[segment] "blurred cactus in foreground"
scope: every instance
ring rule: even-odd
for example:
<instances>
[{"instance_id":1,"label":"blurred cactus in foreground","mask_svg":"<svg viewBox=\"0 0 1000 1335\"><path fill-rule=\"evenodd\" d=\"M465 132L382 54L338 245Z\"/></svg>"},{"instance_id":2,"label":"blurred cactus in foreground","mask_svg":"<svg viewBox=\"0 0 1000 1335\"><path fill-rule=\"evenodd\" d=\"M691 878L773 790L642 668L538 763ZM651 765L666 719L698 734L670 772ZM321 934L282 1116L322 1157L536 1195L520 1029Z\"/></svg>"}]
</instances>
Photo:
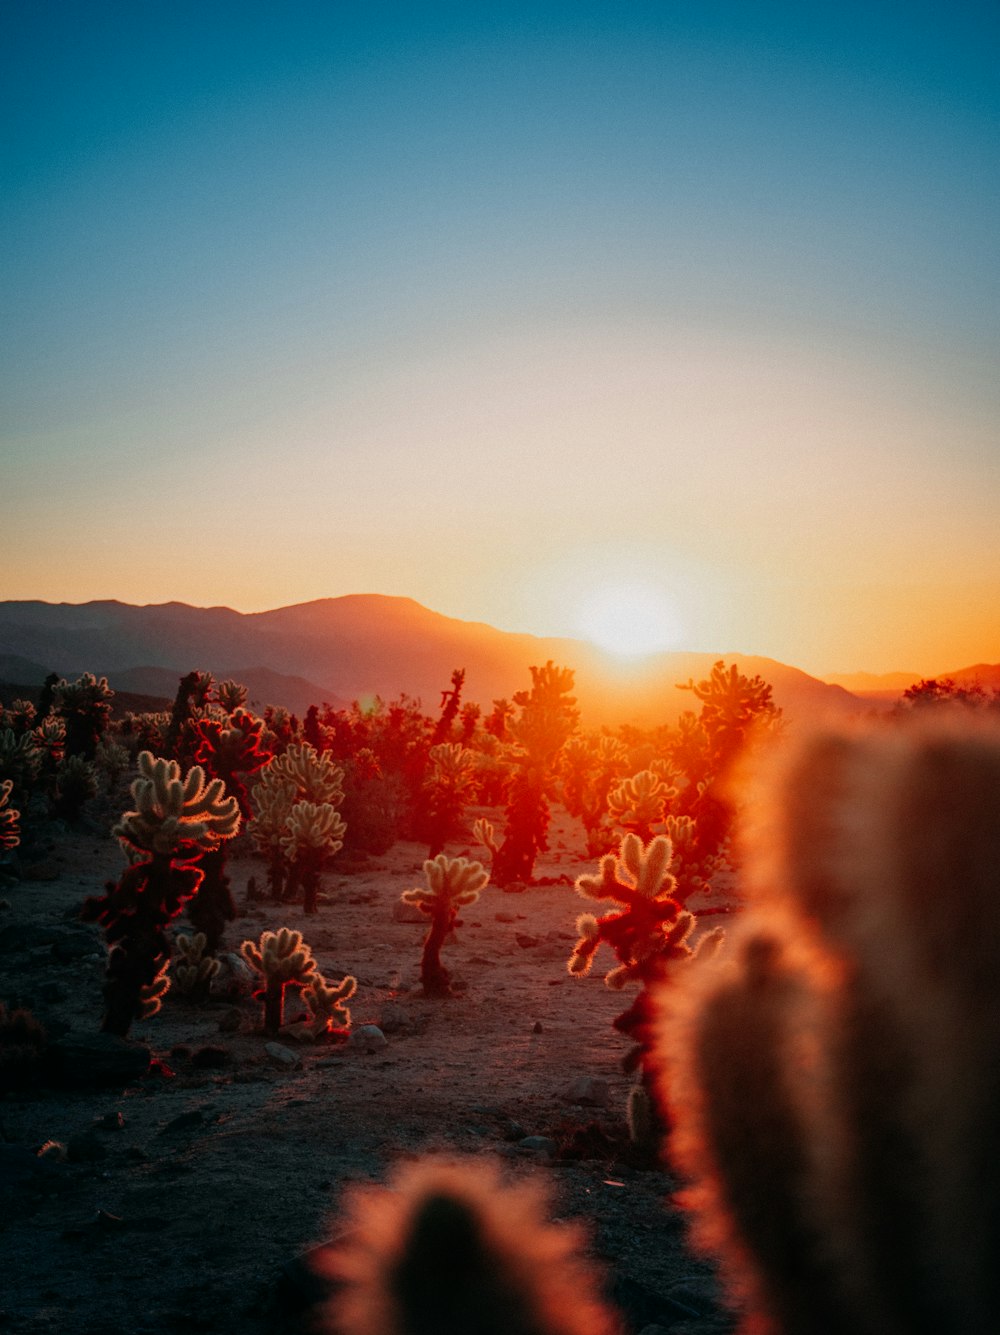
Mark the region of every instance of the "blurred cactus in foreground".
<instances>
[{"instance_id":1,"label":"blurred cactus in foreground","mask_svg":"<svg viewBox=\"0 0 1000 1335\"><path fill-rule=\"evenodd\" d=\"M743 1330L781 1335L991 1335L1000 1313L1000 969L1000 732L944 719L935 727L817 735L789 753L762 782L747 817L744 852L752 904L728 960L692 969L660 989L654 1058L660 1070L658 1089L672 1121L671 1158L691 1184L682 1197L693 1213L695 1241L720 1256L732 1294L748 1311Z\"/></svg>"},{"instance_id":2,"label":"blurred cactus in foreground","mask_svg":"<svg viewBox=\"0 0 1000 1335\"><path fill-rule=\"evenodd\" d=\"M458 1162L432 1158L402 1168L388 1188L359 1188L348 1199L349 1230L342 1245L325 1253L323 1270L342 1287L329 1312L328 1335L493 1335L616 1335L620 1328L615 1316L600 1300L597 1277L582 1260L583 1236L578 1226L546 1222L543 1195L535 1181L506 1185L494 1165L482 1159Z\"/></svg>"}]
</instances>

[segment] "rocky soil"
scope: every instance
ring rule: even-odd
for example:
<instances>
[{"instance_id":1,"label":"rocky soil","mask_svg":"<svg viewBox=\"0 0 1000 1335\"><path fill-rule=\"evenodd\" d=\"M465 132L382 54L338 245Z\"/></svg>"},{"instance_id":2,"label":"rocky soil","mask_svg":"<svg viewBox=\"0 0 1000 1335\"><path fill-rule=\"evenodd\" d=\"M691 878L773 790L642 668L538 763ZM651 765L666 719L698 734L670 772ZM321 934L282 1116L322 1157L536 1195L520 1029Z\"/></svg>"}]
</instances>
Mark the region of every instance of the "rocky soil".
<instances>
[{"instance_id":1,"label":"rocky soil","mask_svg":"<svg viewBox=\"0 0 1000 1335\"><path fill-rule=\"evenodd\" d=\"M581 902L571 882L595 864L585 856L580 827L559 811L537 884L515 894L487 887L442 955L463 990L448 1000L424 999L417 983L423 924L399 905L400 892L420 882L425 848L409 842L327 873L319 915L247 898L248 879L263 881L263 868L247 847L237 848L231 868L241 915L226 934L228 947L282 925L301 928L327 978L356 974L353 1027L378 1026L385 1041L300 1044L289 1038L270 1048L246 982L233 975L233 993L194 1005L169 994L160 1014L134 1027L141 1048L120 1055L98 1037L105 947L99 931L76 921L79 904L122 870L122 854L97 820L81 830L44 826L0 884L0 1001L29 1007L45 1025L51 1044L45 1083L0 1097L0 1244L5 1280L0 1292L0 1331L23 1335L71 1331L78 1335L147 1335L205 1330L221 1335L291 1335L312 1330L321 1287L308 1268L309 1252L344 1228L337 1207L347 1184L383 1180L396 1160L428 1151L500 1157L511 1177L542 1177L555 1219L582 1218L628 1333L699 1335L730 1330L709 1267L686 1250L683 1223L668 1201L677 1184L665 1170L637 1165L626 1142L624 1111L629 1081L619 1067L627 1042L610 1027L623 999L603 986L604 946L590 978L572 978L565 972ZM478 856L475 846L452 845L447 852Z\"/></svg>"}]
</instances>

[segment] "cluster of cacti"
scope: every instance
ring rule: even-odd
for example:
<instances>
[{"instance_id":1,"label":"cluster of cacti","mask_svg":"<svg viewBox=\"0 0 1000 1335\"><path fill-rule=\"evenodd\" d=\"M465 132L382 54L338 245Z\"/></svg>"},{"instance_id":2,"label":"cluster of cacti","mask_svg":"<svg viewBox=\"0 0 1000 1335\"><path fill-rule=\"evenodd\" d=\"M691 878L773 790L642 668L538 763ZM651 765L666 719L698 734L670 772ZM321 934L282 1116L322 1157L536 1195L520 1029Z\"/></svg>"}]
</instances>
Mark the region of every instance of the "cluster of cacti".
<instances>
[{"instance_id":1,"label":"cluster of cacti","mask_svg":"<svg viewBox=\"0 0 1000 1335\"><path fill-rule=\"evenodd\" d=\"M1000 1311L998 1137L1000 1133L1000 980L995 961L1000 928L1000 733L983 727L823 734L807 740L764 782L749 821L744 856L752 904L730 956L661 990L654 1057L672 1124L672 1159L690 1183L684 1194L700 1245L720 1255L732 1291L747 1309L746 1331L933 1332L937 1335L989 1335Z\"/></svg>"},{"instance_id":2,"label":"cluster of cacti","mask_svg":"<svg viewBox=\"0 0 1000 1335\"><path fill-rule=\"evenodd\" d=\"M277 931L263 931L258 943L248 940L241 945L241 954L262 977L263 986L257 995L264 1000L264 1030L270 1034L278 1034L284 1023L285 992L290 988L299 989L309 1013L308 1026L315 1037L339 1029L350 1027L350 1012L344 1003L357 991L357 980L349 974L336 984L329 983L318 970L311 949L304 941L300 932L289 928L282 928Z\"/></svg>"},{"instance_id":3,"label":"cluster of cacti","mask_svg":"<svg viewBox=\"0 0 1000 1335\"><path fill-rule=\"evenodd\" d=\"M617 1335L621 1325L600 1296L600 1275L583 1259L585 1236L578 1225L548 1223L545 1196L536 1181L505 1184L496 1166L480 1158L464 1161L429 1158L401 1168L388 1188L356 1188L346 1202L347 1227L339 1244L323 1253L322 1272L335 1282L337 1293L328 1313L328 1331L348 1335Z\"/></svg>"},{"instance_id":4,"label":"cluster of cacti","mask_svg":"<svg viewBox=\"0 0 1000 1335\"><path fill-rule=\"evenodd\" d=\"M452 859L441 853L436 858L425 861L423 867L427 885L402 892L401 901L417 907L431 919L421 957L420 974L423 991L427 996L445 996L451 992L450 972L441 964L440 952L443 945L459 924L459 909L474 902L491 877L482 864L462 857Z\"/></svg>"},{"instance_id":5,"label":"cluster of cacti","mask_svg":"<svg viewBox=\"0 0 1000 1335\"><path fill-rule=\"evenodd\" d=\"M561 798L568 813L581 820L587 837L587 851L590 856L604 854L616 839L609 827L608 812L608 795L624 773L627 763L627 751L622 742L615 737L591 733L570 737L563 747L560 758Z\"/></svg>"},{"instance_id":6,"label":"cluster of cacti","mask_svg":"<svg viewBox=\"0 0 1000 1335\"><path fill-rule=\"evenodd\" d=\"M71 821L79 816L84 803L97 795L99 788L99 779L96 765L79 754L67 755L56 770L53 800L53 810L56 815Z\"/></svg>"},{"instance_id":7,"label":"cluster of cacti","mask_svg":"<svg viewBox=\"0 0 1000 1335\"><path fill-rule=\"evenodd\" d=\"M677 789L650 768L623 779L608 789L607 800L608 819L612 825L637 836L643 843L647 843L664 823L670 804L677 794Z\"/></svg>"},{"instance_id":8,"label":"cluster of cacti","mask_svg":"<svg viewBox=\"0 0 1000 1335\"><path fill-rule=\"evenodd\" d=\"M342 847L346 828L337 808L343 797L343 770L326 754L320 753L308 743L293 744L266 765L252 795L256 813L250 828L257 845L269 858L272 895L276 900L289 897L293 887L303 887L305 913L316 913L320 874L326 861Z\"/></svg>"},{"instance_id":9,"label":"cluster of cacti","mask_svg":"<svg viewBox=\"0 0 1000 1335\"><path fill-rule=\"evenodd\" d=\"M614 903L617 907L599 917L586 913L577 918L578 939L567 966L572 975L588 974L601 942L609 944L619 962L605 974L605 984L618 990L636 981L642 988L634 1003L614 1021L615 1027L635 1040L635 1046L624 1062L626 1071L640 1067L646 1075L650 1048L650 987L664 977L669 963L716 949L722 934L717 931L704 935L696 948L688 944L695 926L695 917L678 897L678 883L670 868L674 850L669 836L656 836L646 845L633 833L623 837L618 855L608 854L601 859L599 874L579 877L575 889L586 898Z\"/></svg>"},{"instance_id":10,"label":"cluster of cacti","mask_svg":"<svg viewBox=\"0 0 1000 1335\"><path fill-rule=\"evenodd\" d=\"M138 757L139 777L132 783L133 810L125 812L113 830L132 860L117 883L108 883L105 895L87 900L82 917L102 924L110 950L104 994L106 1006L102 1029L124 1036L135 1019L154 1012L167 985L165 970L171 950L165 929L199 887L203 872L195 864L201 855L238 832L240 817L235 799L224 796L221 780L207 782L203 771L195 766L183 779L178 763L144 752Z\"/></svg>"},{"instance_id":11,"label":"cluster of cacti","mask_svg":"<svg viewBox=\"0 0 1000 1335\"><path fill-rule=\"evenodd\" d=\"M507 756L512 772L508 783L504 839L493 858L493 880L502 887L514 881L530 882L537 856L548 848L547 834L550 821L550 802L556 791L560 750L576 729L579 717L574 698L569 693L573 687L574 675L571 670L559 668L550 660L542 667L531 666L532 688L515 694L514 703L521 712L506 725L511 747Z\"/></svg>"}]
</instances>

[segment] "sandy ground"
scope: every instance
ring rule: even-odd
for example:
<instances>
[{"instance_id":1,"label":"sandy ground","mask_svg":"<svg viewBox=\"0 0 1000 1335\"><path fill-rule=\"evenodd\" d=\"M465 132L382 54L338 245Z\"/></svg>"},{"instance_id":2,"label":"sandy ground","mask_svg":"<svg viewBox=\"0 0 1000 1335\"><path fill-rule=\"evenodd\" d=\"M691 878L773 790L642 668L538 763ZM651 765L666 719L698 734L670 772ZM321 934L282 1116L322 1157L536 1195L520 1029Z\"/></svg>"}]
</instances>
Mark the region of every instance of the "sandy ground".
<instances>
[{"instance_id":1,"label":"sandy ground","mask_svg":"<svg viewBox=\"0 0 1000 1335\"><path fill-rule=\"evenodd\" d=\"M328 871L319 915L246 899L248 878L263 882L262 866L245 847L232 861L233 883L242 916L227 930L227 947L281 925L301 928L328 978L351 972L359 981L352 1022L384 1026L388 1045L371 1053L351 1044L287 1045L296 1065L284 1070L266 1050L257 1001L214 999L194 1006L169 995L161 1013L133 1029L171 1072L151 1073L123 1089L37 1090L0 1098L3 1286L0 1290L0 1331L151 1335L171 1331L258 1332L309 1331L311 1288L299 1257L344 1227L337 1206L347 1183L383 1181L397 1159L429 1150L500 1157L511 1177L541 1176L550 1192L553 1219L586 1219L593 1253L624 1312L624 1330L728 1331L708 1266L685 1251L683 1223L668 1204L676 1183L664 1170L635 1167L625 1145L624 1109L629 1081L619 1067L628 1042L610 1027L623 999L603 986L604 946L590 978L571 978L566 971L576 917L585 907L570 883L595 865L584 853L581 827L560 810L535 877L564 879L511 894L488 886L442 954L464 991L446 1000L424 999L417 984L423 925L397 920L400 892L420 882L425 847L405 842L347 872ZM102 938L75 924L78 905L123 868L119 847L94 824L89 831L56 831L30 851L36 876L0 887L0 1000L30 1006L52 1033L97 1031L101 1012ZM575 1104L570 1089L581 1075L608 1084L607 1106ZM70 1159L33 1157L50 1139L70 1148ZM520 1143L531 1136L556 1142L556 1153ZM455 844L448 853L479 856L476 846Z\"/></svg>"}]
</instances>

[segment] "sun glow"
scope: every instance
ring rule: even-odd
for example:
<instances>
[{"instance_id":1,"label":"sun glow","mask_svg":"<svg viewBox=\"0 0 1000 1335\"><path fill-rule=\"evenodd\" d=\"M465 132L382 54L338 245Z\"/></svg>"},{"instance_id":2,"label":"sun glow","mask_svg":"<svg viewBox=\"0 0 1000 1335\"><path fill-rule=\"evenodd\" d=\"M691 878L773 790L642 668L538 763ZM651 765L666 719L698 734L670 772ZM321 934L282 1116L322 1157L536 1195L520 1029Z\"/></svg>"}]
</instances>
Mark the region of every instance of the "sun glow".
<instances>
[{"instance_id":1,"label":"sun glow","mask_svg":"<svg viewBox=\"0 0 1000 1335\"><path fill-rule=\"evenodd\" d=\"M578 618L581 633L604 651L622 657L634 658L676 648L682 637L678 615L668 596L652 584L637 582L607 582L592 588L581 605Z\"/></svg>"}]
</instances>

